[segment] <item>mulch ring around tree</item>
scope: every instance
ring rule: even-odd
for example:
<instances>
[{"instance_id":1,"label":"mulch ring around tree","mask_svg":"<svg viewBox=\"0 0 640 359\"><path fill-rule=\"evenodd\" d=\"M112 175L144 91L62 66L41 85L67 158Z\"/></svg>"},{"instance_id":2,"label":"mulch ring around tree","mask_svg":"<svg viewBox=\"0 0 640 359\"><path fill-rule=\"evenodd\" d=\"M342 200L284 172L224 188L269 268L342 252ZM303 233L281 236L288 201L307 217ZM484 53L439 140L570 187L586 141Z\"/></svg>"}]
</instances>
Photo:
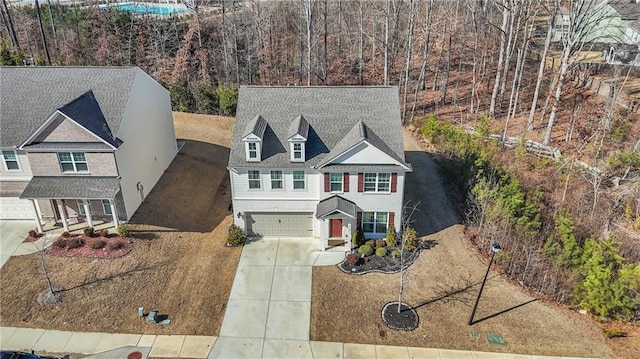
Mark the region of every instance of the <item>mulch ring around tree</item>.
<instances>
[{"instance_id":1,"label":"mulch ring around tree","mask_svg":"<svg viewBox=\"0 0 640 359\"><path fill-rule=\"evenodd\" d=\"M99 258L102 259L111 258L115 258L123 256L129 253L133 247L133 243L131 239L119 236L100 237L91 237L84 235L72 235L66 238L62 236L55 240L53 244L45 250L46 254L54 256Z\"/></svg>"},{"instance_id":2,"label":"mulch ring around tree","mask_svg":"<svg viewBox=\"0 0 640 359\"><path fill-rule=\"evenodd\" d=\"M396 257L389 255L379 257L374 254L367 256L362 256L358 254L357 249L353 249L350 254L346 256L345 260L338 264L338 268L345 273L358 275L375 272L392 274L400 271L401 262L405 269L414 263L422 250L431 248L435 245L435 241L424 241L420 243L415 251L405 252L402 255L402 262L400 256ZM348 256L351 254L361 256L354 265L351 265L348 260Z\"/></svg>"},{"instance_id":3,"label":"mulch ring around tree","mask_svg":"<svg viewBox=\"0 0 640 359\"><path fill-rule=\"evenodd\" d=\"M391 302L385 305L382 310L382 318L385 324L390 328L398 330L411 331L417 328L419 321L418 313L414 309L405 303ZM398 311L398 306L401 309Z\"/></svg>"}]
</instances>

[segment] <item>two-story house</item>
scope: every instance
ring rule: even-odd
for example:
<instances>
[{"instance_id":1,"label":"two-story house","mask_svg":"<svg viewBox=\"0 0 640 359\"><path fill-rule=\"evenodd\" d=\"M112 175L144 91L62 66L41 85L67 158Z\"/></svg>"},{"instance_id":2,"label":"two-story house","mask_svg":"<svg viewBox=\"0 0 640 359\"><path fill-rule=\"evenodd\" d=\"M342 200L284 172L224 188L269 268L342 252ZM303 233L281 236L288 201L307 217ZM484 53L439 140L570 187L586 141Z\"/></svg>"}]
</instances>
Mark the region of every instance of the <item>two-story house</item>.
<instances>
[{"instance_id":1,"label":"two-story house","mask_svg":"<svg viewBox=\"0 0 640 359\"><path fill-rule=\"evenodd\" d=\"M398 87L304 87L294 86L278 87L244 86L239 89L237 112L228 166L231 182L234 220L249 236L314 237L323 240L326 247L333 239L337 244L349 241L356 226L361 226L367 238L380 238L385 236L391 222L398 231L401 227L405 173L413 169L405 161L398 92Z\"/></svg>"},{"instance_id":2,"label":"two-story house","mask_svg":"<svg viewBox=\"0 0 640 359\"><path fill-rule=\"evenodd\" d=\"M68 230L68 223L85 222L92 227L96 221L117 223L129 220L141 203L157 182L178 152L168 91L137 67L0 67L0 143L3 163L0 167L0 219L35 219L36 226L42 232L42 222L55 221Z\"/></svg>"}]
</instances>

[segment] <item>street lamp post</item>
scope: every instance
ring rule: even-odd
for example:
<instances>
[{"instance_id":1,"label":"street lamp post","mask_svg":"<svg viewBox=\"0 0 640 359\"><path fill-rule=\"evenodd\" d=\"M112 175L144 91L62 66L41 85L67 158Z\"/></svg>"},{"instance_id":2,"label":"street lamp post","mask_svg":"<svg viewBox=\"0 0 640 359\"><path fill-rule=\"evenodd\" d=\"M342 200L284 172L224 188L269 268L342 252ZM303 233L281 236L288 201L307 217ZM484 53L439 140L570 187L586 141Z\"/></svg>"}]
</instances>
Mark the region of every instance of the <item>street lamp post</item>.
<instances>
[{"instance_id":1,"label":"street lamp post","mask_svg":"<svg viewBox=\"0 0 640 359\"><path fill-rule=\"evenodd\" d=\"M492 255L483 280L476 300L469 320L468 325L473 325L474 323L473 321L481 295L483 291L491 266L494 259L495 254L499 252L501 249L500 245L497 243L493 243L491 246Z\"/></svg>"}]
</instances>

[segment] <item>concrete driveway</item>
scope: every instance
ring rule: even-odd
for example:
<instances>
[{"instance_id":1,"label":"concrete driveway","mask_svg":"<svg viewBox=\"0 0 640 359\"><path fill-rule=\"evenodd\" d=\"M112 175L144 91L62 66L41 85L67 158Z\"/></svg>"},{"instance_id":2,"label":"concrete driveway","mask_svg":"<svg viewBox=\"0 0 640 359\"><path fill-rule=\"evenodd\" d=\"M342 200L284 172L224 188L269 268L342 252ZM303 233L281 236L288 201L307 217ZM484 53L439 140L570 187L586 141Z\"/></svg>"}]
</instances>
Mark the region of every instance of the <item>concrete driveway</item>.
<instances>
[{"instance_id":1,"label":"concrete driveway","mask_svg":"<svg viewBox=\"0 0 640 359\"><path fill-rule=\"evenodd\" d=\"M4 265L9 258L22 243L28 234L28 231L35 228L35 225L33 221L7 220L0 220L0 268Z\"/></svg>"},{"instance_id":2,"label":"concrete driveway","mask_svg":"<svg viewBox=\"0 0 640 359\"><path fill-rule=\"evenodd\" d=\"M320 251L320 241L312 239L274 239L261 240L245 245L239 262L219 336L209 357L214 358L312 358L312 345L309 341L312 271L312 265L334 265L344 259L345 252ZM336 348L326 348L332 352Z\"/></svg>"}]
</instances>

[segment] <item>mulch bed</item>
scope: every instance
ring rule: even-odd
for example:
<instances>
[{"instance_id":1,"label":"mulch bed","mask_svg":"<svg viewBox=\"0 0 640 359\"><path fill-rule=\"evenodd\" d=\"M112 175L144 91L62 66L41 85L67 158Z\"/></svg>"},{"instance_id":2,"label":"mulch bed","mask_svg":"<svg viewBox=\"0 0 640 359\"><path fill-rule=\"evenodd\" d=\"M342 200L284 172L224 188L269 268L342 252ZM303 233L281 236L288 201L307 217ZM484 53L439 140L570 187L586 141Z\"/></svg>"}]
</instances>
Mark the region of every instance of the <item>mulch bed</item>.
<instances>
[{"instance_id":1,"label":"mulch bed","mask_svg":"<svg viewBox=\"0 0 640 359\"><path fill-rule=\"evenodd\" d=\"M133 242L129 238L117 236L103 237L89 237L85 235L77 235L66 238L60 237L49 247L45 251L46 254L54 256L71 257L83 257L104 259L121 257L129 253L133 248ZM73 249L73 245L69 246L67 243L81 241L81 245ZM65 241L67 245L63 245Z\"/></svg>"},{"instance_id":2,"label":"mulch bed","mask_svg":"<svg viewBox=\"0 0 640 359\"><path fill-rule=\"evenodd\" d=\"M403 261L398 256L397 258L390 255L379 257L375 256L375 254L361 258L353 266L348 263L346 259L338 264L338 268L345 273L359 275L369 273L388 273L390 274L400 272L402 262L405 269L414 263L418 257L421 250L432 248L436 243L432 241L422 241L418 246L418 248L414 251L403 253L402 257ZM352 253L357 254L357 249L353 249ZM396 248L388 248L388 252L391 253L391 250Z\"/></svg>"},{"instance_id":3,"label":"mulch bed","mask_svg":"<svg viewBox=\"0 0 640 359\"><path fill-rule=\"evenodd\" d=\"M23 242L24 243L31 243L36 241L41 237L37 237L27 236Z\"/></svg>"},{"instance_id":4,"label":"mulch bed","mask_svg":"<svg viewBox=\"0 0 640 359\"><path fill-rule=\"evenodd\" d=\"M398 314L398 302L390 302L383 307L382 316L384 323L392 329L410 331L418 327L419 321L418 315L416 311L405 303L400 303L400 311Z\"/></svg>"}]
</instances>

